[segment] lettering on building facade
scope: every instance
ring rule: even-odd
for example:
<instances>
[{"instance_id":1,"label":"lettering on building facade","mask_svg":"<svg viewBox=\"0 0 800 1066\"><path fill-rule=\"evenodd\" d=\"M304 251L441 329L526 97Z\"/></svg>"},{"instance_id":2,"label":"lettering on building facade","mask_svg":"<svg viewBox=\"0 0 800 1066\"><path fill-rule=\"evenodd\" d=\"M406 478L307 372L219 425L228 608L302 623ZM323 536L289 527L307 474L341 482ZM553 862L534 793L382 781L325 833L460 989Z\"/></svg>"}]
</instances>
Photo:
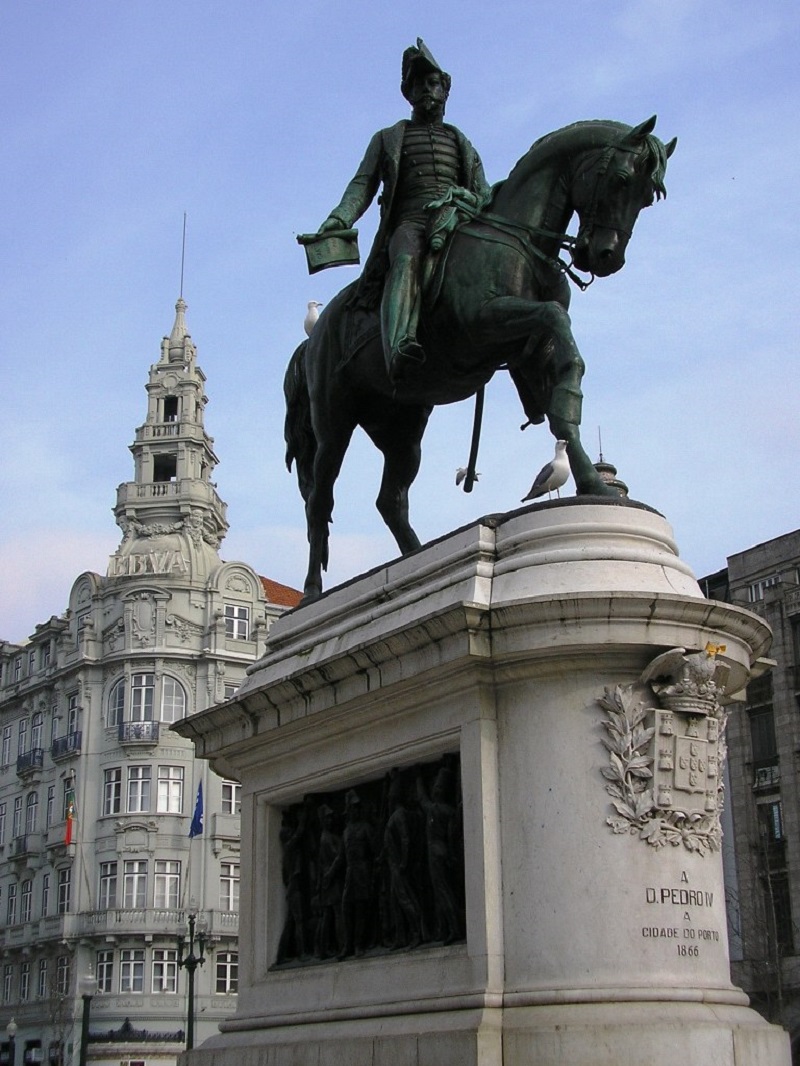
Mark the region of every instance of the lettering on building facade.
<instances>
[{"instance_id":1,"label":"lettering on building facade","mask_svg":"<svg viewBox=\"0 0 800 1066\"><path fill-rule=\"evenodd\" d=\"M143 552L124 556L114 555L110 557L107 576L112 577L138 576L149 574L187 574L189 570L189 562L182 552L172 549L167 550Z\"/></svg>"}]
</instances>

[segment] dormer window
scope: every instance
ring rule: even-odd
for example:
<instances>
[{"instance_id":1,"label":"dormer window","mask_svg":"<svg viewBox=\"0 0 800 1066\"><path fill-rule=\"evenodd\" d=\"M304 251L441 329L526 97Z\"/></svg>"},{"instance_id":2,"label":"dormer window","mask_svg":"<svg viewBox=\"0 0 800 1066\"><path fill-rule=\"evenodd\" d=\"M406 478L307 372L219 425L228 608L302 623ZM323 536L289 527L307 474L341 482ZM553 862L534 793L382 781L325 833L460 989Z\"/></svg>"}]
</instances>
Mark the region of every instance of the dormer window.
<instances>
[{"instance_id":1,"label":"dormer window","mask_svg":"<svg viewBox=\"0 0 800 1066\"><path fill-rule=\"evenodd\" d=\"M176 422L178 419L178 397L174 396L165 396L163 402L163 422Z\"/></svg>"},{"instance_id":2,"label":"dormer window","mask_svg":"<svg viewBox=\"0 0 800 1066\"><path fill-rule=\"evenodd\" d=\"M225 617L226 637L235 640L250 640L250 612L248 607L229 604L224 604Z\"/></svg>"}]
</instances>

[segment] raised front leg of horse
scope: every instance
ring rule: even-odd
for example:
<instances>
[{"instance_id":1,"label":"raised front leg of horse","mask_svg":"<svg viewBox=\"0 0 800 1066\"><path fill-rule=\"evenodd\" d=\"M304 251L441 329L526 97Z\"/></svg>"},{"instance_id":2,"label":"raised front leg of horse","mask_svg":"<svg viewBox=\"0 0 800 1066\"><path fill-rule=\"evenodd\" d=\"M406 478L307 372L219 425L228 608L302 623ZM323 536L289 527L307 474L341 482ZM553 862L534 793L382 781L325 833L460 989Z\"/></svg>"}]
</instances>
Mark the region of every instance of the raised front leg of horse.
<instances>
[{"instance_id":1,"label":"raised front leg of horse","mask_svg":"<svg viewBox=\"0 0 800 1066\"><path fill-rule=\"evenodd\" d=\"M496 298L485 305L480 314L481 329L503 337L504 346L513 341L521 342L519 354L508 358L507 362L528 419L536 424L546 417L554 438L567 441L567 455L579 495L618 495L617 491L603 482L581 443L580 432L582 400L581 383L585 365L573 337L568 313L560 304L552 300L539 303L522 298L509 296Z\"/></svg>"}]
</instances>

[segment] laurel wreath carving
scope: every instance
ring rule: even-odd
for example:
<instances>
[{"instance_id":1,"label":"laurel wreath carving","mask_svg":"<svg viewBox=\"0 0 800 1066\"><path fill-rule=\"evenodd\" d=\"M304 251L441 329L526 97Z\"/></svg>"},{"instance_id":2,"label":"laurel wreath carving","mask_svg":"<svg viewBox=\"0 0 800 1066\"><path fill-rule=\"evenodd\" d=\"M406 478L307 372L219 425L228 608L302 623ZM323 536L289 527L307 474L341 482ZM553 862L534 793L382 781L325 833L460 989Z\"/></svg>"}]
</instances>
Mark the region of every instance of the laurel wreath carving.
<instances>
[{"instance_id":1,"label":"laurel wreath carving","mask_svg":"<svg viewBox=\"0 0 800 1066\"><path fill-rule=\"evenodd\" d=\"M613 689L608 688L598 702L608 715L603 724L608 734L602 742L609 753L609 765L601 769L617 817L608 817L607 823L615 834L632 834L656 848L683 845L687 850L704 855L720 849L721 833L718 816L677 810L660 810L655 803L652 786L654 758L647 754L656 729L646 723L653 710L634 696L632 686L618 686Z\"/></svg>"}]
</instances>

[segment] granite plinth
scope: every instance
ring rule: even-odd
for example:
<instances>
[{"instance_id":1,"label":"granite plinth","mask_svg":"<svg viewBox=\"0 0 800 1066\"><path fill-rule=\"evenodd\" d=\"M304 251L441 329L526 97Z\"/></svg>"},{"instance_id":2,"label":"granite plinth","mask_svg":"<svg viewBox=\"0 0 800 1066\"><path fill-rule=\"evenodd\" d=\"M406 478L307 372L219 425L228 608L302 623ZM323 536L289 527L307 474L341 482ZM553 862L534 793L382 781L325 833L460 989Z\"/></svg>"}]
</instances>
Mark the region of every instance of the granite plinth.
<instances>
[{"instance_id":1,"label":"granite plinth","mask_svg":"<svg viewBox=\"0 0 800 1066\"><path fill-rule=\"evenodd\" d=\"M656 847L637 830L619 831L603 770L609 759L601 699L606 689L637 684L647 664L666 649L723 646L727 694L738 691L769 644L769 630L759 618L734 606L705 601L662 516L640 505L592 502L574 506L545 506L487 519L342 587L275 623L266 652L234 699L178 726L220 773L243 781L240 990L237 1014L189 1060L195 1066L229 1066L339 1063L492 1064L707 1063L742 1066L789 1064L788 1037L749 1009L747 997L730 983L721 856L688 829L682 838ZM460 757L465 871L466 942L305 966L274 968L288 904L281 875L280 812L310 794L355 787L384 773L450 754Z\"/></svg>"}]
</instances>

